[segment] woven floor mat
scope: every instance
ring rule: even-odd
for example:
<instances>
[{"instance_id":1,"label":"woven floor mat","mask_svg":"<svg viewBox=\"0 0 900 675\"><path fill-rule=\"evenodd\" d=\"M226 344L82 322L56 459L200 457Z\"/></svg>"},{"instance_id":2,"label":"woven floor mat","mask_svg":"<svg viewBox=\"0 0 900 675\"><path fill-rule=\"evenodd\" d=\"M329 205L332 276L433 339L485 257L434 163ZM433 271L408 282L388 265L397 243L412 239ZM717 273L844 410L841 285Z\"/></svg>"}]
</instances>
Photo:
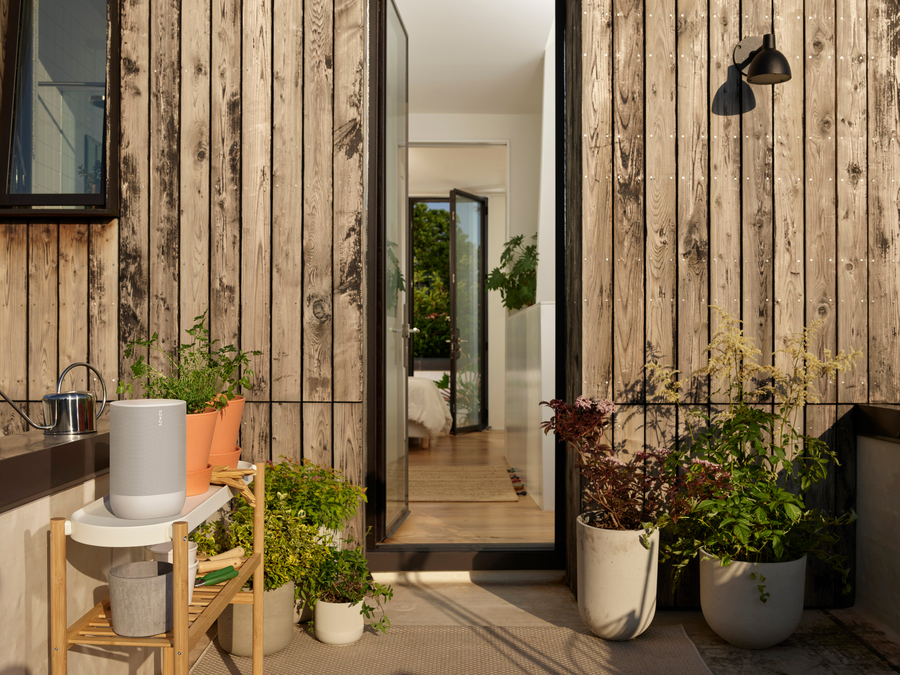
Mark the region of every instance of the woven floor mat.
<instances>
[{"instance_id":1,"label":"woven floor mat","mask_svg":"<svg viewBox=\"0 0 900 675\"><path fill-rule=\"evenodd\" d=\"M517 502L518 498L509 475L504 466L451 466L447 467L413 466L409 467L409 502L497 502L504 501Z\"/></svg>"},{"instance_id":2,"label":"woven floor mat","mask_svg":"<svg viewBox=\"0 0 900 675\"><path fill-rule=\"evenodd\" d=\"M607 642L584 630L555 627L402 626L393 628L384 636L368 629L359 642L349 646L335 647L321 644L304 629L297 627L289 648L263 659L265 675L439 675L511 675L534 674L647 675L712 675L694 645L680 626L652 627L637 639L624 642ZM215 642L191 670L192 675L251 675L251 658L231 656L221 651Z\"/></svg>"}]
</instances>

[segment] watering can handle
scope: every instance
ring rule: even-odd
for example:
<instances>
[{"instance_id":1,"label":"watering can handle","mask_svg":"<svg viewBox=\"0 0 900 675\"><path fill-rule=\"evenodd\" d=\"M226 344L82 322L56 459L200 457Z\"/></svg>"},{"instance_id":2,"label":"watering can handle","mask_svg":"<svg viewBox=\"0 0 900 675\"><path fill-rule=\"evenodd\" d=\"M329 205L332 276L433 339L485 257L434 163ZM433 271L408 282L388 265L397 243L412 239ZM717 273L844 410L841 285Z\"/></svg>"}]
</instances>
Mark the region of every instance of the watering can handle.
<instances>
[{"instance_id":1,"label":"watering can handle","mask_svg":"<svg viewBox=\"0 0 900 675\"><path fill-rule=\"evenodd\" d=\"M68 372L68 371L77 366L83 366L94 372L97 375L102 387L103 395L103 401L99 410L95 416L98 420L105 407L107 400L107 389L102 374L93 366L85 362L77 362L68 366L61 374L58 380L57 393L61 393L62 384L65 376Z\"/></svg>"}]
</instances>

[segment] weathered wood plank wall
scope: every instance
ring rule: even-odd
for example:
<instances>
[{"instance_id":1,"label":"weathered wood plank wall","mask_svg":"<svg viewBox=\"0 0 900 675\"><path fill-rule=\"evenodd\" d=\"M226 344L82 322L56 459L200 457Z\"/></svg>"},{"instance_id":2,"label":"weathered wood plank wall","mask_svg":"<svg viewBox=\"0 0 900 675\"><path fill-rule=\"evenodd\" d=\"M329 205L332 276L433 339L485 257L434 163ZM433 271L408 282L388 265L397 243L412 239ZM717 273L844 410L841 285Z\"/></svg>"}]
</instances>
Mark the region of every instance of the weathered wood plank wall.
<instances>
[{"instance_id":1,"label":"weathered wood plank wall","mask_svg":"<svg viewBox=\"0 0 900 675\"><path fill-rule=\"evenodd\" d=\"M364 480L363 385L363 264L367 3L360 0L199 0L184 4L167 0L122 0L121 4L121 199L119 219L109 221L0 218L0 387L17 401L34 403L54 387L60 368L77 359L97 364L111 391L130 366L123 349L128 340L158 332L164 347L176 345L197 315L209 307L212 337L263 353L253 359L254 383L243 422L242 445L252 459L308 458L345 469L358 483ZM26 428L5 402L0 409L0 434ZM73 381L84 386L88 375L73 371ZM5 26L6 2L0 2L0 20ZM358 536L364 531L361 519L352 526Z\"/></svg>"},{"instance_id":2,"label":"weathered wood plank wall","mask_svg":"<svg viewBox=\"0 0 900 675\"><path fill-rule=\"evenodd\" d=\"M900 44L899 0L677 0L581 0L568 9L567 32L579 43L569 52L568 85L581 96L569 116L569 171L581 194L567 199L570 253L569 312L578 334L570 337L570 393L611 398L628 412L614 426L615 445L626 450L672 438L673 413L647 390L641 364L656 357L687 372L704 366L703 348L718 324L708 305L716 304L738 315L769 361L787 335L820 318L825 320L815 350L861 348L867 355L855 371L835 382L818 383L824 400L806 412L805 428L833 441L849 403L900 403L900 367L896 358L900 323L900 224L895 181L900 181L900 90L896 65ZM740 38L771 32L792 66L793 80L773 87L748 85L733 66L732 51ZM821 486L814 498L820 506L846 508L851 495L840 473ZM813 568L808 601L817 604L840 604L833 578ZM579 511L578 496L571 494L569 511ZM660 601L680 603L666 588ZM703 400L703 390L688 395Z\"/></svg>"}]
</instances>

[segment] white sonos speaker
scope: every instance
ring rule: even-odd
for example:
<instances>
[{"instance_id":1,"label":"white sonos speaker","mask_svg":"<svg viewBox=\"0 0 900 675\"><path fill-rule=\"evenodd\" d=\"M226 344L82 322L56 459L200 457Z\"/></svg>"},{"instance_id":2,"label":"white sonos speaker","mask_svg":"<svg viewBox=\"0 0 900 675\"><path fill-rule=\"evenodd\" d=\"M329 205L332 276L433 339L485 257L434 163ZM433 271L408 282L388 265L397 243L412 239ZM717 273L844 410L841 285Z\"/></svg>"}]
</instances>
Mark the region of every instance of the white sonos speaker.
<instances>
[{"instance_id":1,"label":"white sonos speaker","mask_svg":"<svg viewBox=\"0 0 900 675\"><path fill-rule=\"evenodd\" d=\"M140 520L169 517L181 513L186 497L186 402L179 400L151 399L138 399L110 402L110 507L114 515L120 518Z\"/></svg>"}]
</instances>

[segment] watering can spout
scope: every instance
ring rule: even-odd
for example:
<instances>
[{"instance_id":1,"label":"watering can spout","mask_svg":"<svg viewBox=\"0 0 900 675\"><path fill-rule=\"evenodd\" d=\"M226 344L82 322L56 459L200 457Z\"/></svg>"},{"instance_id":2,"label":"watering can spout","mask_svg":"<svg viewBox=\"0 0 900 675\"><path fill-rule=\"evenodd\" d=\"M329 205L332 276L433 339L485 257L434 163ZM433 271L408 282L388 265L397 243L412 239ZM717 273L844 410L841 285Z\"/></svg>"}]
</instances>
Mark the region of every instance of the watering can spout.
<instances>
[{"instance_id":1,"label":"watering can spout","mask_svg":"<svg viewBox=\"0 0 900 675\"><path fill-rule=\"evenodd\" d=\"M52 430L53 424L44 425L40 425L31 420L25 412L0 389L0 394L12 407L21 417L25 419L28 424L36 429L44 430L46 434L51 428Z\"/></svg>"}]
</instances>

